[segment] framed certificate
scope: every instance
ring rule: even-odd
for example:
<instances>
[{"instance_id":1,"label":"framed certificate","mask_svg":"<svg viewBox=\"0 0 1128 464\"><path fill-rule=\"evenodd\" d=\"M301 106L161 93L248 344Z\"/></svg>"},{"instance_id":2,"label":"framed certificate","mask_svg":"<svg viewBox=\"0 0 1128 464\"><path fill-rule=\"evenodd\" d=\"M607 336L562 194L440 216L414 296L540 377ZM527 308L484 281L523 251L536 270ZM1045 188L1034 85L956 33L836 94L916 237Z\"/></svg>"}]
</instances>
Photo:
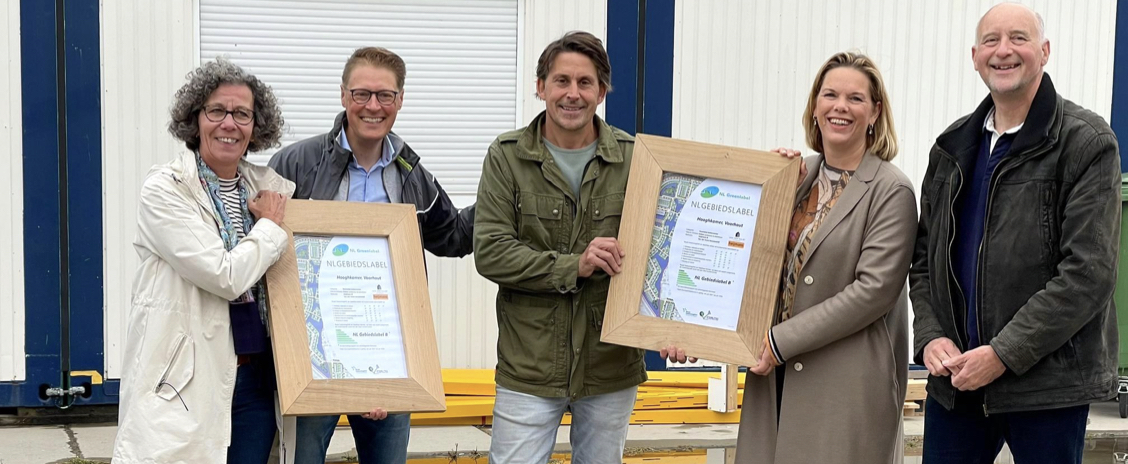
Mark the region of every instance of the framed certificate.
<instances>
[{"instance_id":1,"label":"framed certificate","mask_svg":"<svg viewBox=\"0 0 1128 464\"><path fill-rule=\"evenodd\" d=\"M421 243L415 208L411 205L302 200L288 201L283 227L290 237L290 245L266 274L273 348L281 410L284 415L358 414L381 406L390 412L445 411L445 400Z\"/></svg>"},{"instance_id":2,"label":"framed certificate","mask_svg":"<svg viewBox=\"0 0 1128 464\"><path fill-rule=\"evenodd\" d=\"M622 216L618 239L625 254L621 273L612 278L601 338L604 342L655 350L674 344L690 356L732 364L753 365L775 310L788 229L793 207L800 160L788 160L775 153L721 146L640 134L636 137L625 202L633 207Z\"/></svg>"}]
</instances>

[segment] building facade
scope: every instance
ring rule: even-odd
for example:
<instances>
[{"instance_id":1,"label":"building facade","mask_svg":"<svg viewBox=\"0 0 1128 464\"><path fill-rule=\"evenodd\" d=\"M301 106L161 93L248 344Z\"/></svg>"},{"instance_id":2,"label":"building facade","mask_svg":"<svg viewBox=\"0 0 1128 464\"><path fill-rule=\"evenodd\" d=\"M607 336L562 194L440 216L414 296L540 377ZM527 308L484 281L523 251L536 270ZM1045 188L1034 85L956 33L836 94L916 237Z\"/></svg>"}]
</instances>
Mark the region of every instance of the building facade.
<instances>
[{"instance_id":1,"label":"building facade","mask_svg":"<svg viewBox=\"0 0 1128 464\"><path fill-rule=\"evenodd\" d=\"M146 171L184 149L167 132L168 109L186 74L203 61L224 55L275 88L288 124L284 144L328 130L338 110L340 71L353 48L381 45L401 54L407 63L405 102L395 128L415 149L460 207L473 203L485 150L498 133L526 125L544 106L535 96L535 62L543 46L569 30L588 30L605 40L612 60L614 89L599 113L627 131L766 150L780 146L806 149L800 119L813 75L828 56L840 50L858 49L876 59L886 79L901 145L895 164L919 184L933 139L953 120L972 109L987 93L969 60L976 20L996 1L910 2L895 0L790 1L684 0L339 0L318 9L313 3L258 0L11 0L0 8L0 61L7 64L0 76L0 217L10 218L0 228L0 407L51 406L60 400L45 395L46 388L84 386L85 393L67 401L85 404L116 403L131 280L138 261L132 248L138 191ZM1044 16L1053 51L1047 68L1062 94L1110 120L1123 135L1128 98L1113 78L1128 76L1128 31L1119 0L1026 0ZM476 274L472 259L428 258L429 284L443 368L492 368L496 361L495 286ZM264 163L271 153L257 153L250 159Z\"/></svg>"}]
</instances>

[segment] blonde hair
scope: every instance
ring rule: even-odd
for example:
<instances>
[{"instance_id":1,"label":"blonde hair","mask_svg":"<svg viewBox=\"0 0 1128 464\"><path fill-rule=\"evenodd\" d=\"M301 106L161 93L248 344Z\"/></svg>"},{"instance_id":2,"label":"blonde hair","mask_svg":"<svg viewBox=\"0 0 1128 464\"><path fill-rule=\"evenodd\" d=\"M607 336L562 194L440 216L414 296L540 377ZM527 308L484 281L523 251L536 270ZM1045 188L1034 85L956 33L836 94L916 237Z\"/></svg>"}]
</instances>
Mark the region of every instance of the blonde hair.
<instances>
[{"instance_id":1,"label":"blonde hair","mask_svg":"<svg viewBox=\"0 0 1128 464\"><path fill-rule=\"evenodd\" d=\"M867 77L870 83L870 92L872 103L881 107L873 127L873 134L866 134L866 149L886 162L892 160L897 154L897 143L891 107L881 74L873 61L864 54L853 52L841 52L832 56L822 65L812 86L802 121L805 129L807 145L816 152L824 153L821 132L814 118L814 114L818 96L826 76L830 70L842 67L847 67L857 70Z\"/></svg>"}]
</instances>

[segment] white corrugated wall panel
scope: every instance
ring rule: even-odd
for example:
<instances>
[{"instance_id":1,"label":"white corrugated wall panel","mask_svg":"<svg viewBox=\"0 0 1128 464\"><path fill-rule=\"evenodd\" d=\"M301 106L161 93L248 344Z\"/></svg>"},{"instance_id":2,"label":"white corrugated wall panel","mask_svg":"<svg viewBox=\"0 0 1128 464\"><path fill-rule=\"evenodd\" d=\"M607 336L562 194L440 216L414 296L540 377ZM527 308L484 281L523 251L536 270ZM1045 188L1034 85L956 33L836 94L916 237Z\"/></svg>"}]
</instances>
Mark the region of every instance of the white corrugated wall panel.
<instances>
[{"instance_id":1,"label":"white corrugated wall panel","mask_svg":"<svg viewBox=\"0 0 1128 464\"><path fill-rule=\"evenodd\" d=\"M899 0L785 1L685 0L676 2L672 137L759 149L791 147L812 153L805 145L801 119L815 73L828 56L843 50L860 50L874 59L883 73L899 139L900 153L893 162L919 187L927 167L927 154L937 135L958 118L972 111L988 93L970 59L977 21L997 1L915 2ZM1060 94L1108 119L1111 114L1116 0L1088 0L1076 1L1034 0L1023 2L1043 15L1052 50L1046 69Z\"/></svg>"},{"instance_id":2,"label":"white corrugated wall panel","mask_svg":"<svg viewBox=\"0 0 1128 464\"><path fill-rule=\"evenodd\" d=\"M496 364L496 345L498 332L494 302L498 286L481 277L477 272L471 255L462 259L436 257L427 252L428 280L441 364L445 368L494 368Z\"/></svg>"},{"instance_id":3,"label":"white corrugated wall panel","mask_svg":"<svg viewBox=\"0 0 1128 464\"><path fill-rule=\"evenodd\" d=\"M3 181L0 185L0 217L8 219L0 226L0 382L25 380L26 376L25 349L25 323L23 217L22 126L20 13L20 1L11 1L0 7L0 23L5 25L4 32L0 33L0 63L5 63L5 71L0 72L0 153Z\"/></svg>"},{"instance_id":4,"label":"white corrugated wall panel","mask_svg":"<svg viewBox=\"0 0 1128 464\"><path fill-rule=\"evenodd\" d=\"M268 0L200 0L200 53L202 61L225 55L272 86L281 103L287 123L283 145L329 131L335 115L343 109L340 103L341 73L346 60L356 48L369 45L384 46L404 58L407 69L403 105L394 128L425 159L424 163L452 195L474 195L486 149L496 135L515 126L516 109L517 33L518 0L344 0L332 3ZM264 153L257 160L269 159Z\"/></svg>"},{"instance_id":5,"label":"white corrugated wall panel","mask_svg":"<svg viewBox=\"0 0 1128 464\"><path fill-rule=\"evenodd\" d=\"M589 32L603 40L606 47L607 33L607 0L581 0L547 1L524 0L525 15L521 46L522 71L520 77L522 85L520 95L522 106L522 118L518 125L524 126L534 117L544 110L544 102L536 98L536 71L537 61L544 47L567 32L577 30ZM602 117L605 105L600 105L596 112Z\"/></svg>"},{"instance_id":6,"label":"white corrugated wall panel","mask_svg":"<svg viewBox=\"0 0 1128 464\"><path fill-rule=\"evenodd\" d=\"M168 162L177 152L186 149L168 134L169 109L173 95L185 81L184 75L193 69L195 57L193 0L119 0L102 3L101 51L102 55L103 157L105 264L105 338L106 378L121 378L122 352L130 300L130 288L134 273L139 263L132 244L136 229L138 194L143 178L152 165Z\"/></svg>"},{"instance_id":7,"label":"white corrugated wall panel","mask_svg":"<svg viewBox=\"0 0 1128 464\"><path fill-rule=\"evenodd\" d=\"M874 0L749 2L737 0L680 1L676 3L672 135L678 138L762 149L784 146L809 150L805 145L800 119L817 69L831 54L844 50L860 50L875 59L886 81L901 148L895 162L918 186L926 167L928 150L936 136L955 119L971 111L988 94L970 59L977 19L996 1L970 0L963 2L908 2L896 0ZM1111 109L1116 0L1093 0L1074 2L1038 0L1025 2L1044 15L1052 52L1046 69L1053 77L1059 93L1109 119Z\"/></svg>"}]
</instances>

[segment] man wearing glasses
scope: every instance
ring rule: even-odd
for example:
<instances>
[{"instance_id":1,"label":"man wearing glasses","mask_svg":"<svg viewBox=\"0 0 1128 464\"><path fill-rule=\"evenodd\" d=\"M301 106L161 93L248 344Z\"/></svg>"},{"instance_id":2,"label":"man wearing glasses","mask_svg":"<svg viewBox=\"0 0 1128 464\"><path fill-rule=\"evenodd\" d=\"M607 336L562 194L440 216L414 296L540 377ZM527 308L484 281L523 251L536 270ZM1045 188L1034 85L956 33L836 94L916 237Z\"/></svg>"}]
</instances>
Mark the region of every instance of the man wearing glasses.
<instances>
[{"instance_id":1,"label":"man wearing glasses","mask_svg":"<svg viewBox=\"0 0 1128 464\"><path fill-rule=\"evenodd\" d=\"M368 47L356 50L346 63L342 77L341 103L345 110L337 116L332 131L293 144L276 153L268 165L296 185L294 199L309 199L414 204L416 207L424 248L437 256L462 257L472 252L473 206L458 211L433 175L422 167L419 156L398 136L390 131L403 102L403 88L406 71L404 62L398 55L384 48ZM392 414L382 421L367 415L348 415L360 464L391 464L406 462L410 422L410 414ZM324 463L326 452L339 416L304 416L297 419L296 464ZM379 406L378 395L373 401Z\"/></svg>"}]
</instances>

